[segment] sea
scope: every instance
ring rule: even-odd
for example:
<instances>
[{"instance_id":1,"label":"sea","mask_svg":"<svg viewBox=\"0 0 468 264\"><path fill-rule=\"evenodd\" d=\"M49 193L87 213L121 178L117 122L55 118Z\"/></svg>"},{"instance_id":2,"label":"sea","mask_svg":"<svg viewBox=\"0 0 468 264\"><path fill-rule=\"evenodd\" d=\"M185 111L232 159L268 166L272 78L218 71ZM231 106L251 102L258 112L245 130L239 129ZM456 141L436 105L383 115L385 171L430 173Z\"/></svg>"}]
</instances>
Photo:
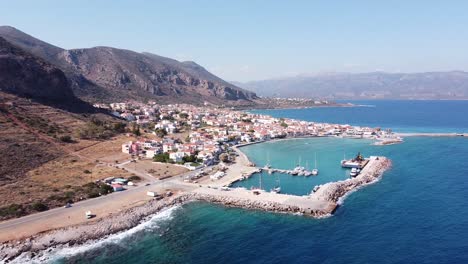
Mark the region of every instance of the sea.
<instances>
[{"instance_id":1,"label":"sea","mask_svg":"<svg viewBox=\"0 0 468 264\"><path fill-rule=\"evenodd\" d=\"M276 168L291 169L298 164L318 168L320 172L316 177L293 176L282 174L259 174L237 185L247 188L261 184L267 190L279 182L284 193L307 195L315 185L348 178L348 172L339 167L339 162L344 156L349 158L360 152L365 156L382 155L389 157L394 163L378 182L360 189L347 196L333 216L317 219L305 216L274 213L225 207L206 203L192 203L167 209L131 230L81 246L50 250L33 260L54 263L335 263L468 263L468 137L406 137L403 144L384 146L374 146L370 140L327 138L294 139L251 145L241 149L258 165L269 163ZM354 101L357 107L333 107L279 110L251 110L255 113L312 121L387 128L400 132L468 132L468 101Z\"/></svg>"}]
</instances>

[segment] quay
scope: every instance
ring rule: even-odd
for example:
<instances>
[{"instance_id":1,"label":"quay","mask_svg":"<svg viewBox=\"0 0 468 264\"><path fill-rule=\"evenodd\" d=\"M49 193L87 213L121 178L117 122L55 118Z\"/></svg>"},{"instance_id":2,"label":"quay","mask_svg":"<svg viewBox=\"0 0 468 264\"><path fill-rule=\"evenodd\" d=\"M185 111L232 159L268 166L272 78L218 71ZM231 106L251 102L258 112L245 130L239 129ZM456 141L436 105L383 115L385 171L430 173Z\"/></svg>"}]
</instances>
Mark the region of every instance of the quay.
<instances>
[{"instance_id":1,"label":"quay","mask_svg":"<svg viewBox=\"0 0 468 264\"><path fill-rule=\"evenodd\" d=\"M275 212L298 213L315 217L322 217L331 215L338 207L342 198L351 191L362 186L375 182L391 165L391 161L385 157L372 156L367 159L359 175L353 178L340 181L327 183L316 187L310 195L300 196L285 194L281 194L259 190L254 191L243 188L232 188L230 189L222 188L228 185L215 184L208 186L202 186L189 192L190 199L222 204L229 207L236 207L248 209L255 209Z\"/></svg>"}]
</instances>

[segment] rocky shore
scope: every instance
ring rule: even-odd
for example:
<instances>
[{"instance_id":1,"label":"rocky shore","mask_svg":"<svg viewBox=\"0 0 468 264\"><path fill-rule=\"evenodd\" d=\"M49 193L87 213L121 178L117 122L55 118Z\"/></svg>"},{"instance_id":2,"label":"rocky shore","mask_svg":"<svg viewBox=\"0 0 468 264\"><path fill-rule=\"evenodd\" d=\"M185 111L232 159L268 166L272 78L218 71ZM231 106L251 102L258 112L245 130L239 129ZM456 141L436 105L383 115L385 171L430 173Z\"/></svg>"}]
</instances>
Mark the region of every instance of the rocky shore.
<instances>
[{"instance_id":1,"label":"rocky shore","mask_svg":"<svg viewBox=\"0 0 468 264\"><path fill-rule=\"evenodd\" d=\"M318 218L330 215L330 210L326 209L324 210L316 209L308 210L302 207L298 206L290 205L277 202L247 199L245 199L234 197L216 195L204 194L193 194L192 199L193 200L201 201L218 204L221 204L227 207L234 207L246 209L268 211L266 212L289 213L296 213L303 214Z\"/></svg>"},{"instance_id":2,"label":"rocky shore","mask_svg":"<svg viewBox=\"0 0 468 264\"><path fill-rule=\"evenodd\" d=\"M262 193L255 198L248 196L237 195L233 192L227 192L211 190L205 192L201 191L184 192L161 200L152 200L141 206L128 209L105 218L99 219L88 223L50 231L19 241L11 241L0 245L0 263L6 263L24 253L32 257L40 251L56 247L65 247L82 244L88 241L103 239L110 235L130 229L147 220L149 216L153 215L166 208L194 201L201 201L219 204L229 207L234 207L266 211L270 212L303 214L317 218L325 217L331 215L343 197L352 191L360 187L377 181L386 169L391 166L391 161L384 157L372 157L371 161L357 177L347 180L329 183L322 185L311 196L295 196L266 193ZM268 195L273 195L273 199ZM287 197L285 201L282 197Z\"/></svg>"},{"instance_id":3,"label":"rocky shore","mask_svg":"<svg viewBox=\"0 0 468 264\"><path fill-rule=\"evenodd\" d=\"M98 220L87 223L82 225L72 226L66 228L54 230L38 234L32 237L19 241L11 241L0 245L0 263L8 263L8 261L26 252L33 257L36 252L50 248L64 246L70 246L82 244L88 241L102 239L109 235L124 231L136 226L145 221L148 216L155 214L163 209L181 204L190 200L191 196L186 194L182 194L175 196L166 198L162 200L153 200L142 206L135 207Z\"/></svg>"},{"instance_id":4,"label":"rocky shore","mask_svg":"<svg viewBox=\"0 0 468 264\"><path fill-rule=\"evenodd\" d=\"M338 203L345 195L354 190L362 186L370 184L378 180L384 172L386 170L391 167L391 162L388 158L382 157L372 157L369 163L357 177L341 181L327 183L318 187L318 188L313 195L317 197L317 199L322 200Z\"/></svg>"}]
</instances>

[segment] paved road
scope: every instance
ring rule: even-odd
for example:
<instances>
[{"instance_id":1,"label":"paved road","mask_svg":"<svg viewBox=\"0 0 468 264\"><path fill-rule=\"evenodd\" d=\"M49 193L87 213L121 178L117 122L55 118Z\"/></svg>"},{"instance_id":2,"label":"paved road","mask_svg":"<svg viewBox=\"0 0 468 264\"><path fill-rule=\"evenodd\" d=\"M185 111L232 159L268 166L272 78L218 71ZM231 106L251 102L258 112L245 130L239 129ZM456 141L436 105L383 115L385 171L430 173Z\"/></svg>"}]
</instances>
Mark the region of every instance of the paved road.
<instances>
[{"instance_id":1,"label":"paved road","mask_svg":"<svg viewBox=\"0 0 468 264\"><path fill-rule=\"evenodd\" d=\"M35 233L80 223L86 222L85 216L85 212L89 210L97 214L97 218L100 218L136 204L145 202L153 198L146 195L146 191L153 191L162 192L166 189L185 191L190 191L199 186L197 185L184 182L179 178L194 172L188 172L181 175L162 180L152 179L148 186L143 182L137 186L128 186L126 191L112 193L108 195L75 203L72 207L68 208L61 207L11 220L0 222L0 242L16 238L28 236ZM135 171L134 173L143 177L140 172Z\"/></svg>"}]
</instances>

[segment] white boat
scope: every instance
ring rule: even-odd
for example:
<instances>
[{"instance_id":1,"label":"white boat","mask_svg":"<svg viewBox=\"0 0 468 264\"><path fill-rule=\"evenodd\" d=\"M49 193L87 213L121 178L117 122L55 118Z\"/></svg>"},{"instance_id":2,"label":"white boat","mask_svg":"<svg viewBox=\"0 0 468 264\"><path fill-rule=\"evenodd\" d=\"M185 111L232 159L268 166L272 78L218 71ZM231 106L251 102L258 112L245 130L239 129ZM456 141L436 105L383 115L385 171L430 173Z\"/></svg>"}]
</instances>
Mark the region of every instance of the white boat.
<instances>
[{"instance_id":1,"label":"white boat","mask_svg":"<svg viewBox=\"0 0 468 264\"><path fill-rule=\"evenodd\" d=\"M358 174L358 172L356 168L352 168L350 174L351 177L356 177Z\"/></svg>"},{"instance_id":2,"label":"white boat","mask_svg":"<svg viewBox=\"0 0 468 264\"><path fill-rule=\"evenodd\" d=\"M314 160L315 164L315 168L314 168L311 173L314 177L315 176L319 174L319 170L317 169L317 165L316 152L315 155Z\"/></svg>"},{"instance_id":3,"label":"white boat","mask_svg":"<svg viewBox=\"0 0 468 264\"><path fill-rule=\"evenodd\" d=\"M264 167L265 170L269 170L271 167L269 156L269 152L267 155L267 163Z\"/></svg>"},{"instance_id":4,"label":"white boat","mask_svg":"<svg viewBox=\"0 0 468 264\"><path fill-rule=\"evenodd\" d=\"M274 188L270 190L272 191L270 192L279 193L281 192L281 190L279 176L277 176L276 184Z\"/></svg>"},{"instance_id":5,"label":"white boat","mask_svg":"<svg viewBox=\"0 0 468 264\"><path fill-rule=\"evenodd\" d=\"M273 187L275 188L271 189L271 192L278 193L282 192L281 191L281 187L277 186L278 187Z\"/></svg>"}]
</instances>

